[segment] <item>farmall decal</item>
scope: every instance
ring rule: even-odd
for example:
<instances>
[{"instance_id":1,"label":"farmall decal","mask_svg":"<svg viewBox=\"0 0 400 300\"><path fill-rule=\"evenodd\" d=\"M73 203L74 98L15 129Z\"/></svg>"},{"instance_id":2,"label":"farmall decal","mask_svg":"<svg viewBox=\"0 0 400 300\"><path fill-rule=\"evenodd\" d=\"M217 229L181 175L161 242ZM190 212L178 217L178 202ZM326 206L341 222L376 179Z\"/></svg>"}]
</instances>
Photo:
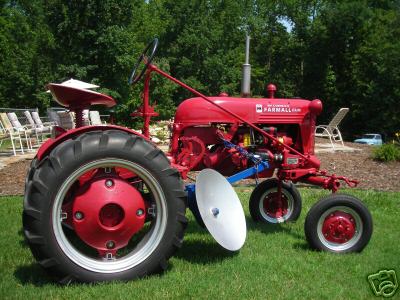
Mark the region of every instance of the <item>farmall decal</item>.
<instances>
[{"instance_id":1,"label":"farmall decal","mask_svg":"<svg viewBox=\"0 0 400 300\"><path fill-rule=\"evenodd\" d=\"M296 113L301 112L301 108L296 107L292 107L288 104L267 104L265 107L261 104L256 104L256 112L259 113L265 112L272 113Z\"/></svg>"}]
</instances>

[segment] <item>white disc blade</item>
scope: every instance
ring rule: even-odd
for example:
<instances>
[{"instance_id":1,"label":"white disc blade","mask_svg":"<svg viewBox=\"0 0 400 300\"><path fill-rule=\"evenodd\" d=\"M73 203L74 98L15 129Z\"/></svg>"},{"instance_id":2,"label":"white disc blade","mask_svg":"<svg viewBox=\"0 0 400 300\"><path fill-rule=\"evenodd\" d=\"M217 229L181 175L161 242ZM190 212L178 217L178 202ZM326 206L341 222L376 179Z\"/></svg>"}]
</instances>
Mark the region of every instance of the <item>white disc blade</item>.
<instances>
[{"instance_id":1,"label":"white disc blade","mask_svg":"<svg viewBox=\"0 0 400 300\"><path fill-rule=\"evenodd\" d=\"M196 194L197 204L202 218L209 232L220 245L228 250L235 251L240 249L244 244L246 237L246 223L243 209L237 194L227 180L219 173L212 169L204 169L198 174L196 181Z\"/></svg>"}]
</instances>

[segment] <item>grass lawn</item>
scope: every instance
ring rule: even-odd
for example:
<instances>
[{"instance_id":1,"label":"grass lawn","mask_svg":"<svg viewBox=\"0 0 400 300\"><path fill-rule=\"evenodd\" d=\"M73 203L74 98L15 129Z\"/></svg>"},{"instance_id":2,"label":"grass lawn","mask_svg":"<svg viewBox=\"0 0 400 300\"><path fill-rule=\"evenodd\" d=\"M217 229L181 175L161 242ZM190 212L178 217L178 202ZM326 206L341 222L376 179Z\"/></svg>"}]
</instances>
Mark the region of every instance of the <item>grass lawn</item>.
<instances>
[{"instance_id":1,"label":"grass lawn","mask_svg":"<svg viewBox=\"0 0 400 300\"><path fill-rule=\"evenodd\" d=\"M303 210L299 219L296 223L279 226L268 226L256 224L250 219L247 204L250 193L249 189L237 188L238 193L243 202L247 218L248 234L246 243L239 253L231 253L221 248L206 231L201 229L195 222L193 216L188 212L190 222L182 249L170 261L170 267L164 274L126 283L115 283L91 285L75 284L68 286L57 286L35 262L23 239L21 228L22 197L0 197L0 213L2 217L0 223L0 298L37 299L140 299L146 298L157 299L162 298L241 299L376 299L367 281L367 276L382 269L395 269L400 282L400 193L350 190L345 191L364 200L371 211L374 221L374 231L371 241L361 254L338 255L311 251L305 240L303 227L306 214L313 203L328 193L322 190L302 188ZM398 290L394 297L400 299Z\"/></svg>"},{"instance_id":2,"label":"grass lawn","mask_svg":"<svg viewBox=\"0 0 400 300\"><path fill-rule=\"evenodd\" d=\"M12 152L12 145L10 140L9 139L4 139L0 145L0 152L6 152L4 153ZM14 141L16 146L15 146L17 151L18 151L17 149L21 150L20 149L19 141Z\"/></svg>"}]
</instances>

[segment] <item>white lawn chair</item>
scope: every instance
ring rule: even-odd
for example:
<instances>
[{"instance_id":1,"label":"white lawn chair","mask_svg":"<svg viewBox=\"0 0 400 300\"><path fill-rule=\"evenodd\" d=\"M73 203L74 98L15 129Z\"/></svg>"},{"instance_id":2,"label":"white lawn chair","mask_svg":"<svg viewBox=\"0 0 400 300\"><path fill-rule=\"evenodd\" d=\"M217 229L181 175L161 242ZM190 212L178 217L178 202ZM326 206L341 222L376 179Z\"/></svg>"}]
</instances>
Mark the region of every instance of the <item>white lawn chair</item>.
<instances>
[{"instance_id":1,"label":"white lawn chair","mask_svg":"<svg viewBox=\"0 0 400 300\"><path fill-rule=\"evenodd\" d=\"M54 122L42 122L41 118L40 117L38 112L34 111L31 114L34 121L36 125L40 128L47 127L45 130L50 130L51 132L51 128L57 124Z\"/></svg>"},{"instance_id":2,"label":"white lawn chair","mask_svg":"<svg viewBox=\"0 0 400 300\"><path fill-rule=\"evenodd\" d=\"M86 109L82 111L83 122L83 126L87 126L91 125L89 117L89 109Z\"/></svg>"},{"instance_id":3,"label":"white lawn chair","mask_svg":"<svg viewBox=\"0 0 400 300\"><path fill-rule=\"evenodd\" d=\"M1 129L0 136L1 142L5 139L9 138L11 142L14 156L16 155L16 142L18 142L20 146L21 152L23 155L24 153L23 145L22 143L22 139L20 133L12 127L12 125L9 120L6 113L0 113L0 125Z\"/></svg>"},{"instance_id":4,"label":"white lawn chair","mask_svg":"<svg viewBox=\"0 0 400 300\"><path fill-rule=\"evenodd\" d=\"M59 126L67 130L74 129L75 127L74 116L72 112L57 112L58 116L59 116L60 122Z\"/></svg>"},{"instance_id":5,"label":"white lawn chair","mask_svg":"<svg viewBox=\"0 0 400 300\"><path fill-rule=\"evenodd\" d=\"M48 119L52 122L53 122L54 125L59 126L60 126L60 121L57 111L58 113L58 111L51 108L48 108L47 111ZM65 111L64 109L63 111Z\"/></svg>"},{"instance_id":6,"label":"white lawn chair","mask_svg":"<svg viewBox=\"0 0 400 300\"><path fill-rule=\"evenodd\" d=\"M25 137L26 142L28 149L28 151L33 149L32 144L32 137L35 137L36 139L37 144L39 145L37 132L34 130L36 129L26 125L24 126L23 126L18 119L16 113L12 112L11 113L7 113L8 118L14 130L18 131L20 133L21 137Z\"/></svg>"},{"instance_id":7,"label":"white lawn chair","mask_svg":"<svg viewBox=\"0 0 400 300\"><path fill-rule=\"evenodd\" d=\"M341 133L338 127L341 122L348 112L350 108L341 108L333 118L328 125L320 125L315 128L315 137L329 138L331 144L333 149L335 149L335 142L340 142L344 147L344 145Z\"/></svg>"},{"instance_id":8,"label":"white lawn chair","mask_svg":"<svg viewBox=\"0 0 400 300\"><path fill-rule=\"evenodd\" d=\"M106 125L106 122L103 123L101 120L100 115L98 111L91 111L89 112L91 125L96 126Z\"/></svg>"},{"instance_id":9,"label":"white lawn chair","mask_svg":"<svg viewBox=\"0 0 400 300\"><path fill-rule=\"evenodd\" d=\"M38 137L39 133L41 138L42 143L44 140L44 136L47 134L51 134L51 132L52 126L44 126L37 112L31 112L35 114L36 119L40 120L39 121L38 124L35 122L32 116L30 111L24 111L24 114L28 122L31 126L31 127L35 128L35 130Z\"/></svg>"}]
</instances>

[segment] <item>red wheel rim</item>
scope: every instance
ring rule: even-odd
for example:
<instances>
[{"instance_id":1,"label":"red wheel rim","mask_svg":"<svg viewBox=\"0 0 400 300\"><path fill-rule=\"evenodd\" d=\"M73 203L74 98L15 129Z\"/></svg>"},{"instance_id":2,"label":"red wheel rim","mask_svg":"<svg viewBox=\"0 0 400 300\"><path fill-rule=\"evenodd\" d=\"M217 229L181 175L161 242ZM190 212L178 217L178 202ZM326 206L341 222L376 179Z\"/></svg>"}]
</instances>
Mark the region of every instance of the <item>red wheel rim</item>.
<instances>
[{"instance_id":1,"label":"red wheel rim","mask_svg":"<svg viewBox=\"0 0 400 300\"><path fill-rule=\"evenodd\" d=\"M114 175L103 174L100 178L95 177L77 190L75 198L72 205L73 227L79 237L87 244L98 251L101 256L107 253L115 254L117 250L126 246L133 235L142 229L145 221L146 215L145 204L143 198L137 189L122 179Z\"/></svg>"},{"instance_id":2,"label":"red wheel rim","mask_svg":"<svg viewBox=\"0 0 400 300\"><path fill-rule=\"evenodd\" d=\"M287 198L283 193L282 196L279 200L278 193L279 192L273 192L271 193L270 193L264 198L263 203L263 208L265 213L269 216L276 219L281 218L283 218L288 212L288 207L289 207Z\"/></svg>"},{"instance_id":3,"label":"red wheel rim","mask_svg":"<svg viewBox=\"0 0 400 300\"><path fill-rule=\"evenodd\" d=\"M355 234L356 230L356 223L354 218L351 214L341 211L334 211L327 216L324 220L322 228L322 232L326 240L333 243L341 244L345 243L353 238Z\"/></svg>"},{"instance_id":4,"label":"red wheel rim","mask_svg":"<svg viewBox=\"0 0 400 300\"><path fill-rule=\"evenodd\" d=\"M359 214L352 207L342 205L340 206L334 206L327 209L319 218L317 225L317 234L319 239L324 246L329 249L336 252L341 252L349 249L355 246L359 241L363 233L363 221Z\"/></svg>"},{"instance_id":5,"label":"red wheel rim","mask_svg":"<svg viewBox=\"0 0 400 300\"><path fill-rule=\"evenodd\" d=\"M289 219L293 212L294 206L294 199L291 193L285 189L282 189L281 196L278 200L278 193L277 188L272 188L265 191L263 195L260 197L259 206L259 210L261 215L267 222L272 223L281 223Z\"/></svg>"},{"instance_id":6,"label":"red wheel rim","mask_svg":"<svg viewBox=\"0 0 400 300\"><path fill-rule=\"evenodd\" d=\"M89 162L75 170L61 185L55 197L52 213L52 220L51 224L57 243L69 259L82 268L95 272L104 273L122 272L141 263L151 255L162 241L167 225L167 202L164 192L157 179L146 169L137 163L117 158L105 158Z\"/></svg>"}]
</instances>

